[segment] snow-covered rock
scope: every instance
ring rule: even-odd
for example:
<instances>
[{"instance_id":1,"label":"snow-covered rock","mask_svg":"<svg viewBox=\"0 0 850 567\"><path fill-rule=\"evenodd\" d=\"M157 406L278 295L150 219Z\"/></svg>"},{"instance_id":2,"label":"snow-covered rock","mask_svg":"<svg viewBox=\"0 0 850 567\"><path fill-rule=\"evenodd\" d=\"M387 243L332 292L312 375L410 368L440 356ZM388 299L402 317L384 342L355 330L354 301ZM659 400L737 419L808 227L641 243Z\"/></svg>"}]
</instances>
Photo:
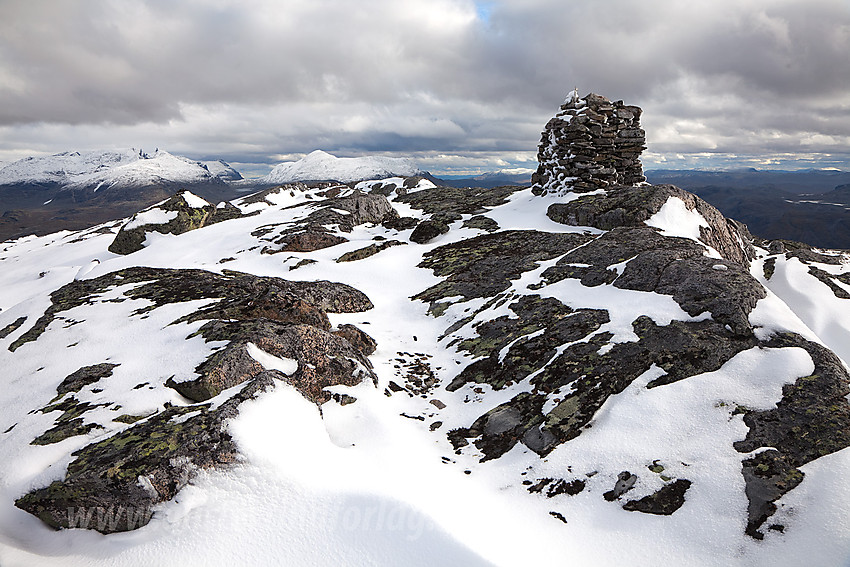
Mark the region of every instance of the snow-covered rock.
<instances>
[{"instance_id":1,"label":"snow-covered rock","mask_svg":"<svg viewBox=\"0 0 850 567\"><path fill-rule=\"evenodd\" d=\"M394 158L375 156L371 156L352 158L339 158L320 150L316 150L296 162L286 162L278 165L265 177L260 181L270 184L281 184L299 181L314 181L331 180L347 183L364 180L388 178L395 176L414 176L421 172L408 158Z\"/></svg>"}]
</instances>

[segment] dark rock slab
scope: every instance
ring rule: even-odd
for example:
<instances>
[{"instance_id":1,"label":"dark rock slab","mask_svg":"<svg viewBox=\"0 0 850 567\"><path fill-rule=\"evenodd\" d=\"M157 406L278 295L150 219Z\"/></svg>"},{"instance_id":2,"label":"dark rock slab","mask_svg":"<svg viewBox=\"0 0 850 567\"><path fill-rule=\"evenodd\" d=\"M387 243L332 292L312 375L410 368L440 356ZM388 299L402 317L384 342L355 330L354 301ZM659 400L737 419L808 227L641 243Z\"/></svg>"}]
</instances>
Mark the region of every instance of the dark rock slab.
<instances>
[{"instance_id":1,"label":"dark rock slab","mask_svg":"<svg viewBox=\"0 0 850 567\"><path fill-rule=\"evenodd\" d=\"M679 479L671 483L667 484L653 494L644 497L638 500L632 500L627 502L623 505L623 509L630 511L636 511L644 513L659 515L671 515L681 507L685 501L685 494L692 484L689 480L683 479Z\"/></svg>"},{"instance_id":2,"label":"dark rock slab","mask_svg":"<svg viewBox=\"0 0 850 567\"><path fill-rule=\"evenodd\" d=\"M76 392L86 385L92 384L104 378L111 376L113 369L120 365L109 363L100 363L100 364L83 367L66 377L63 381L57 388L57 394L63 395L69 392Z\"/></svg>"},{"instance_id":3,"label":"dark rock slab","mask_svg":"<svg viewBox=\"0 0 850 567\"><path fill-rule=\"evenodd\" d=\"M298 370L284 379L296 386L304 396L317 403L323 403L331 398L324 388L335 385L357 385L365 379L377 381L369 362L361 352L343 337L309 325L282 323L261 318L242 321L228 321L214 320L204 325L198 332L207 341L230 341L226 347L214 353L195 370L199 377L184 381L171 380L166 384L194 402L206 401L227 389L247 381L263 372L263 366L248 353L247 344L251 343L272 356L297 360Z\"/></svg>"},{"instance_id":4,"label":"dark rock slab","mask_svg":"<svg viewBox=\"0 0 850 567\"><path fill-rule=\"evenodd\" d=\"M491 218L483 215L476 215L463 222L462 227L483 230L487 232L494 232L500 229L499 224Z\"/></svg>"},{"instance_id":5,"label":"dark rock slab","mask_svg":"<svg viewBox=\"0 0 850 567\"><path fill-rule=\"evenodd\" d=\"M449 227L446 223L439 220L424 220L418 224L411 234L410 239L413 243L424 244L449 231Z\"/></svg>"},{"instance_id":6,"label":"dark rock slab","mask_svg":"<svg viewBox=\"0 0 850 567\"><path fill-rule=\"evenodd\" d=\"M442 221L448 224L461 219L465 214L476 215L483 214L490 208L506 203L508 196L525 188L520 186L503 186L491 188L470 187L462 188L440 186L396 197L395 201L407 204L414 208L429 214L439 216Z\"/></svg>"},{"instance_id":7,"label":"dark rock slab","mask_svg":"<svg viewBox=\"0 0 850 567\"><path fill-rule=\"evenodd\" d=\"M792 333L782 333L764 344L771 348L798 347L805 349L814 361L815 369L811 375L799 378L795 383L784 386L782 399L770 410L746 410L743 421L749 428L746 438L733 446L739 451L747 453L763 447L771 448L743 461L742 466L749 503L747 533L758 539L764 537L760 527L776 510L775 501L802 482L803 474L799 467L818 458L838 451L850 446L850 403L846 397L850 391L850 377L840 359L828 349Z\"/></svg>"},{"instance_id":8,"label":"dark rock slab","mask_svg":"<svg viewBox=\"0 0 850 567\"><path fill-rule=\"evenodd\" d=\"M0 329L0 340L4 339L19 328L25 323L27 318L26 316L22 316L17 319L11 323Z\"/></svg>"},{"instance_id":9,"label":"dark rock slab","mask_svg":"<svg viewBox=\"0 0 850 567\"><path fill-rule=\"evenodd\" d=\"M375 255L382 251L395 246L403 245L405 243L395 240L389 240L384 242L372 244L362 248L344 254L337 259L336 262L349 262L361 260Z\"/></svg>"},{"instance_id":10,"label":"dark rock slab","mask_svg":"<svg viewBox=\"0 0 850 567\"><path fill-rule=\"evenodd\" d=\"M348 285L326 281L306 282L295 282L273 277L263 277L227 270L222 275L207 271L133 267L95 278L71 282L51 294L51 305L32 327L8 347L13 352L28 342L35 340L43 333L58 313L90 303L92 298L115 286L135 283L140 285L126 292L127 297L148 299L154 304L146 309L151 310L166 304L202 299L216 299L220 301L180 319L186 321L220 318L243 318L262 317L314 324L324 328L330 326L316 310L344 313L364 311L372 308L372 303L364 294ZM305 306L302 301L313 305Z\"/></svg>"},{"instance_id":11,"label":"dark rock slab","mask_svg":"<svg viewBox=\"0 0 850 567\"><path fill-rule=\"evenodd\" d=\"M281 230L270 229L261 233L254 233L262 240L270 243L261 252L271 254L283 252L308 252L330 247L348 241L345 237L338 234L331 227L336 227L339 231L349 233L356 226L368 223L377 224L388 223L400 217L386 198L378 194L364 193L358 190L344 197L329 197L320 201L304 203L288 207L305 209L304 218L297 223L285 225Z\"/></svg>"},{"instance_id":12,"label":"dark rock slab","mask_svg":"<svg viewBox=\"0 0 850 567\"><path fill-rule=\"evenodd\" d=\"M416 299L434 302L447 297L462 296L467 299L486 297L492 297L510 287L510 281L518 278L525 272L536 268L539 261L555 258L591 240L592 236L572 233L562 234L518 230L487 234L439 247L427 253L420 267L432 269L436 275L448 278L415 296Z\"/></svg>"}]
</instances>

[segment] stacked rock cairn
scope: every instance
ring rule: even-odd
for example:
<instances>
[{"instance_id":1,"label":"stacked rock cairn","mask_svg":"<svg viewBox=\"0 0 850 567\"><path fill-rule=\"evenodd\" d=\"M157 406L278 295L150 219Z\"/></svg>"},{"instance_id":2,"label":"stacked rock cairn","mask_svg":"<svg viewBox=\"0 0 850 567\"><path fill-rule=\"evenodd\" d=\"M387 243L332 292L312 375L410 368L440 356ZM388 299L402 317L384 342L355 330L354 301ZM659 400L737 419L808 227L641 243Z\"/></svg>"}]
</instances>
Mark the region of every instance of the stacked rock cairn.
<instances>
[{"instance_id":1,"label":"stacked rock cairn","mask_svg":"<svg viewBox=\"0 0 850 567\"><path fill-rule=\"evenodd\" d=\"M605 97L592 93L581 99L577 90L570 93L557 114L545 125L538 151L539 167L532 177L533 191L536 195L553 194L562 194L570 191L582 193L617 185L636 185L645 181L639 156L645 147L645 132L640 126L641 107L626 105L621 101L612 102Z\"/></svg>"}]
</instances>

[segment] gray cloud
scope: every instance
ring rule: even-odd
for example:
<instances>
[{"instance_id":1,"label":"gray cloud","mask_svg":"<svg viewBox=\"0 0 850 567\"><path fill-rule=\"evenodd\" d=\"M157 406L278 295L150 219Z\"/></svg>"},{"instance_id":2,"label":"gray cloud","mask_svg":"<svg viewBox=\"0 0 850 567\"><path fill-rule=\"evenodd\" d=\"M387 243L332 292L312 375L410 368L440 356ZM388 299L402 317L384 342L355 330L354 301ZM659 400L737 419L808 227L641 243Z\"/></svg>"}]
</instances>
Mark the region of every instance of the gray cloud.
<instances>
[{"instance_id":1,"label":"gray cloud","mask_svg":"<svg viewBox=\"0 0 850 567\"><path fill-rule=\"evenodd\" d=\"M0 11L0 159L11 160L26 154L111 146L157 146L196 157L220 156L238 163L266 163L319 148L345 155L394 152L420 157L426 167L457 167L461 158L484 169L513 165L531 167L541 128L573 86L643 106L651 153L656 156L709 153L719 156L786 154L825 155L850 165L850 6L833 0L676 1L502 0L475 3L471 0L365 0L355 3L338 0L153 0L145 1L69 0L61 2L3 1Z\"/></svg>"}]
</instances>

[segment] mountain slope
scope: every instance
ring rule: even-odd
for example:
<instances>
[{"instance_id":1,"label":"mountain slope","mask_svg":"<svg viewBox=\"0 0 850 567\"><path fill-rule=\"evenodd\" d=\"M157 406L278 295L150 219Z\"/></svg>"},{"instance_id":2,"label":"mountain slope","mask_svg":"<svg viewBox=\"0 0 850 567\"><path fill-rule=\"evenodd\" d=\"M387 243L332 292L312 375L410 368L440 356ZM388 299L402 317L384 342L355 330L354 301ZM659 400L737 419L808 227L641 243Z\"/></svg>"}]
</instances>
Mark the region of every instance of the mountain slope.
<instances>
[{"instance_id":1,"label":"mountain slope","mask_svg":"<svg viewBox=\"0 0 850 567\"><path fill-rule=\"evenodd\" d=\"M0 408L0 563L4 565L270 564L297 565L534 565L570 562L598 565L835 565L850 561L846 475L850 462L850 377L846 364L850 308L850 257L787 241L761 241L697 196L671 185L617 185L624 175L641 178L639 112L594 94L581 99L576 91L543 133L535 187L444 188L420 177L380 179L351 185L291 183L216 206L186 191L118 223L4 243L0 257L0 363L6 371ZM622 146L589 134L602 120L633 140ZM578 183L572 174L592 154L597 163Z\"/></svg>"},{"instance_id":2,"label":"mountain slope","mask_svg":"<svg viewBox=\"0 0 850 567\"><path fill-rule=\"evenodd\" d=\"M298 161L278 164L261 182L268 184L280 184L301 181L314 181L331 180L347 183L368 179L376 179L397 176L411 176L421 173L410 160L405 158L392 158L373 156L354 158L338 158L320 150L316 150Z\"/></svg>"},{"instance_id":3,"label":"mountain slope","mask_svg":"<svg viewBox=\"0 0 850 567\"><path fill-rule=\"evenodd\" d=\"M762 543L746 535L748 501L742 463L764 452L736 449L792 385L812 374L818 352L808 341L846 344L848 303L801 264L828 271L834 288L843 288L841 258L804 250L757 251L751 272L768 286L749 315L723 309L730 300L686 299L668 291L636 291L630 281L652 264L646 252L612 265L605 251L658 234L645 250L673 250L705 266L716 287L749 277L738 260L725 260L699 242L691 228L723 222L704 205L688 210L686 193L663 193L634 226L604 229L555 223L545 213L553 205L598 209L598 198L533 197L527 188L496 192L431 188L392 197L391 209L342 188L298 186L271 190L237 203L244 216L178 235L149 232L144 249L122 257L106 252L118 227L27 239L3 246L0 356L9 377L3 396L2 564L137 564L142 556L164 562L205 560L297 564L524 564L555 560L568 547L575 558L601 565L649 561L673 566L705 563L793 565L804 559L833 564L847 559L850 542L840 527L848 501L842 486L848 451L832 452L799 466L802 481L778 500L772 515ZM86 530L51 531L37 518L13 507L13 501L80 468L71 453L185 414L189 425L218 407L239 409L224 422L239 464L197 469L175 499L135 510L133 520L150 519L144 528L97 543ZM368 359L376 380L359 378L351 385L321 386L312 402L298 376L273 371L271 381L227 386L204 403L186 398L167 383L198 379L202 363L226 352L247 352L267 368L307 368L309 353L212 332L211 322L252 317L224 285L254 285L251 273L273 278L262 286L326 280L348 284L371 299L371 310L326 314L334 330L353 324L373 337L378 347ZM594 352L601 372L611 364L634 377L598 402L584 395L607 389L555 383ZM543 416L572 419L563 402L572 398L590 414L566 428L566 437L507 433L528 424L525 401L541 395ZM412 244L402 219L444 218L452 230L425 245ZM114 366L108 376L94 375L68 391L76 371L102 363ZM265 317L272 317L275 294L254 294ZM801 337L786 345L770 342L790 331ZM88 516L92 529L109 510L105 507ZM248 384L264 384L258 394L240 394ZM87 510L75 507L73 519L81 527ZM675 510L669 516L656 496L661 493ZM374 217L350 218L356 211L375 210ZM55 304L51 322L36 323ZM680 347L686 328L698 333ZM322 533L323 546L303 544ZM59 401L67 414L45 410ZM246 340L272 358L245 349ZM94 256L101 262L77 277ZM296 515L300 521L267 522ZM725 336L724 324L741 330Z\"/></svg>"},{"instance_id":4,"label":"mountain slope","mask_svg":"<svg viewBox=\"0 0 850 567\"><path fill-rule=\"evenodd\" d=\"M4 209L0 218L0 239L14 238L30 234L45 234L62 229L78 229L131 214L144 207L167 198L180 190L189 188L215 202L232 198L238 193L228 184L242 177L225 162L197 162L159 150L151 156L133 149L114 151L66 152L50 156L26 158L12 163L0 169L0 199Z\"/></svg>"}]
</instances>

